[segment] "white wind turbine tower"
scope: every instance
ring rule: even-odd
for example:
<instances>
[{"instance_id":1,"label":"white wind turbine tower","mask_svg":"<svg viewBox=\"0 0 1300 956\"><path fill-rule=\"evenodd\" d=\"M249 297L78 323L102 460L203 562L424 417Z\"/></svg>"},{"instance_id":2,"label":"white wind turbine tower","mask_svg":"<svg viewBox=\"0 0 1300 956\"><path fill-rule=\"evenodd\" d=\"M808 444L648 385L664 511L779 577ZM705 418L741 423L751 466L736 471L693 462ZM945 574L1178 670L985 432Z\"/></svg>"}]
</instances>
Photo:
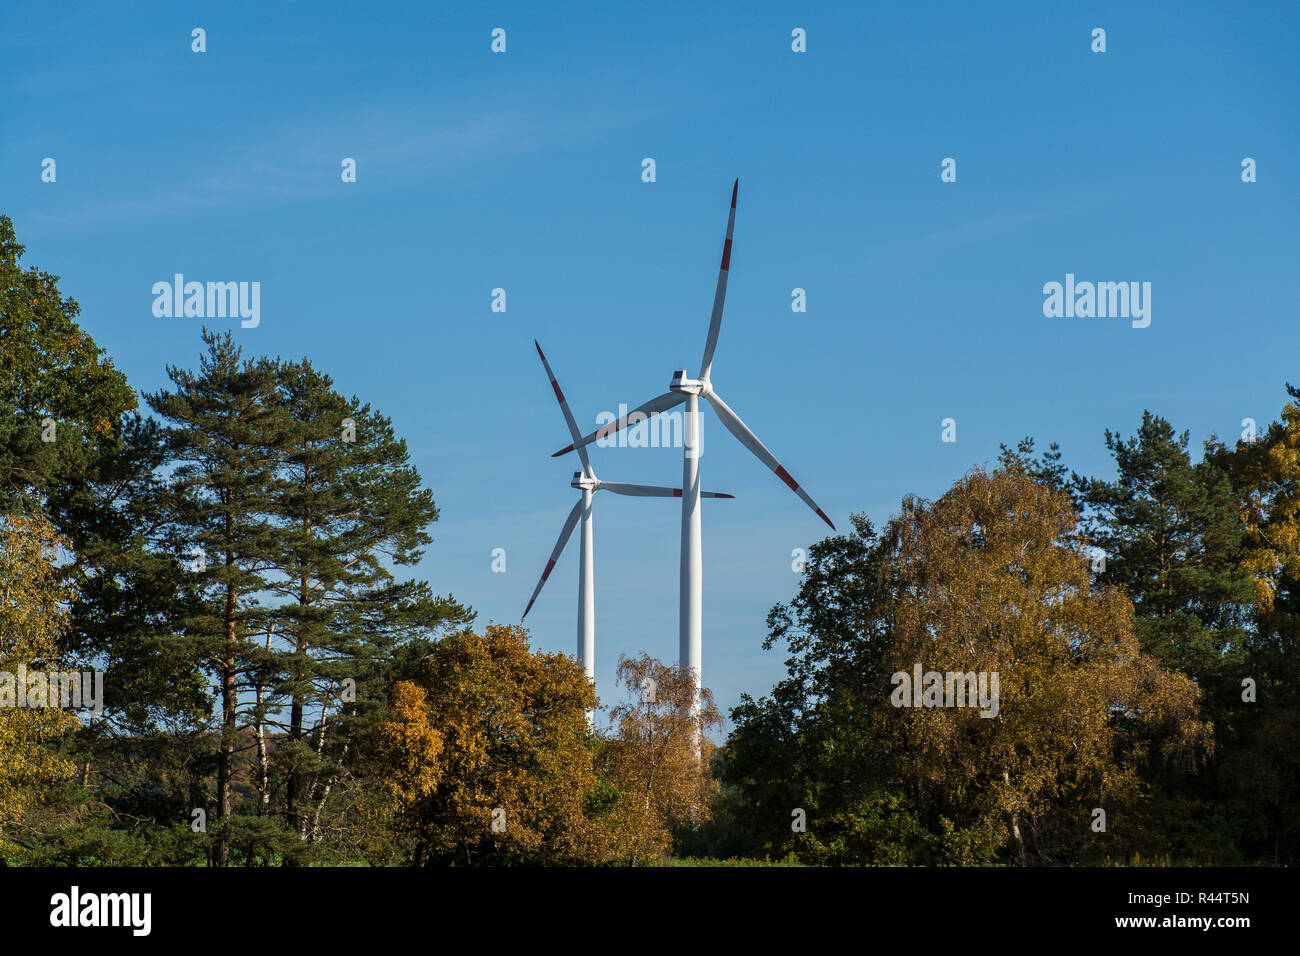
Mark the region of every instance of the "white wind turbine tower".
<instances>
[{"instance_id":1,"label":"white wind turbine tower","mask_svg":"<svg viewBox=\"0 0 1300 956\"><path fill-rule=\"evenodd\" d=\"M636 484L601 481L595 476L584 443L576 447L584 470L574 473L571 486L581 491L581 497L567 517L554 548L521 619L529 612L579 522L582 524L577 625L577 656L591 682L595 681L594 664L595 622L594 607L593 496L597 490L606 490L617 494L639 497L683 497L682 489ZM580 433L563 393L540 346L535 340L536 347L564 416L569 432L575 444L581 442ZM703 491L702 497L730 499L733 495Z\"/></svg>"},{"instance_id":2,"label":"white wind turbine tower","mask_svg":"<svg viewBox=\"0 0 1300 956\"><path fill-rule=\"evenodd\" d=\"M680 666L692 668L695 688L690 717L699 715L702 668L702 539L700 505L698 421L700 396L707 400L724 426L750 451L773 472L833 529L834 524L749 428L714 390L710 378L713 358L718 339L730 263L738 187L738 178L733 186L730 211L709 329L698 379L688 379L686 369L675 370L667 392L651 400L556 453L553 458L575 449L582 455L587 444L685 402L683 488L680 575L679 627L680 637Z\"/></svg>"}]
</instances>

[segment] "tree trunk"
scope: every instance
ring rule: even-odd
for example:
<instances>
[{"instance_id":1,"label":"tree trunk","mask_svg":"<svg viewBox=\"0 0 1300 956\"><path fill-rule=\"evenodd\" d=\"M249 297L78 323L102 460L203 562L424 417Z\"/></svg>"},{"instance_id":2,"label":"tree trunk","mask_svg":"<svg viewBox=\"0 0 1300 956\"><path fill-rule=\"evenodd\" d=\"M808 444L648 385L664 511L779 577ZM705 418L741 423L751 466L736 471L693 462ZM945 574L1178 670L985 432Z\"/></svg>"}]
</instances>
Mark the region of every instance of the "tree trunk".
<instances>
[{"instance_id":1,"label":"tree trunk","mask_svg":"<svg viewBox=\"0 0 1300 956\"><path fill-rule=\"evenodd\" d=\"M88 755L83 762L81 778L81 785L84 789L89 787L91 761ZM87 719L87 730L93 729L94 725L94 717L92 716Z\"/></svg>"},{"instance_id":2,"label":"tree trunk","mask_svg":"<svg viewBox=\"0 0 1300 956\"><path fill-rule=\"evenodd\" d=\"M256 689L256 707L255 714L258 770L259 778L259 798L258 816L265 816L269 811L269 773L263 712L264 686L259 677ZM266 649L270 653L273 626L267 626Z\"/></svg>"},{"instance_id":3,"label":"tree trunk","mask_svg":"<svg viewBox=\"0 0 1300 956\"><path fill-rule=\"evenodd\" d=\"M310 836L312 841L319 839L320 833L320 822L325 805L332 788L332 779L324 785L320 798L316 803ZM350 746L350 741L345 741L341 753L341 760L345 759ZM322 731L321 745L318 751L318 758L322 755L324 743L324 736Z\"/></svg>"},{"instance_id":4,"label":"tree trunk","mask_svg":"<svg viewBox=\"0 0 1300 956\"><path fill-rule=\"evenodd\" d=\"M318 762L323 751L327 733L328 711L323 709L316 737L315 752ZM314 801L319 787L319 778L312 782L311 786L306 798L306 803L310 804ZM300 837L305 840L308 838L308 824L307 813L302 813L301 818ZM315 815L315 821L319 821L319 808Z\"/></svg>"},{"instance_id":5,"label":"tree trunk","mask_svg":"<svg viewBox=\"0 0 1300 956\"><path fill-rule=\"evenodd\" d=\"M300 618L295 641L294 675L295 681L292 695L289 732L290 741L296 744L303 736L305 702L300 682L303 675L297 671L307 649L307 644L303 631L303 624ZM289 826L300 833L305 831L306 819L299 811L302 788L302 776L297 766L297 755L290 762L286 784L286 813ZM311 599L309 579L304 573L300 576L299 605L305 609ZM304 528L310 535L310 524L304 521Z\"/></svg>"},{"instance_id":6,"label":"tree trunk","mask_svg":"<svg viewBox=\"0 0 1300 956\"><path fill-rule=\"evenodd\" d=\"M1016 863L1023 866L1026 862L1026 851L1019 823L1019 812L1013 810L1008 815L1008 822L1010 834L1016 847ZM1004 769L1003 774L1004 783L1010 791L1009 773Z\"/></svg>"},{"instance_id":7,"label":"tree trunk","mask_svg":"<svg viewBox=\"0 0 1300 956\"><path fill-rule=\"evenodd\" d=\"M237 732L236 644L238 639L235 611L237 596L233 583L227 583L225 610L226 650L221 662L222 728L218 759L217 796L217 820L224 821L229 817L231 810L233 763ZM215 865L222 868L229 865L230 846L227 826L222 826L218 837ZM234 561L233 553L227 551L226 564L228 572L232 570ZM228 514L227 519L228 531L232 520Z\"/></svg>"}]
</instances>

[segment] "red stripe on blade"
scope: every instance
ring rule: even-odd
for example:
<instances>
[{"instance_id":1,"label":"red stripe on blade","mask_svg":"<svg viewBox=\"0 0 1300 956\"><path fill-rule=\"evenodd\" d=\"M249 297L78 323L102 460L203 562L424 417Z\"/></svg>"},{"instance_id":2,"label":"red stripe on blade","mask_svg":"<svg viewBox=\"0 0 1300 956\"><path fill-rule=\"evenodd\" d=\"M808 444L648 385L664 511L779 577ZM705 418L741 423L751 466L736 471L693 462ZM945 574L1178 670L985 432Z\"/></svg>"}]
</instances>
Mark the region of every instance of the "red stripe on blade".
<instances>
[{"instance_id":1,"label":"red stripe on blade","mask_svg":"<svg viewBox=\"0 0 1300 956\"><path fill-rule=\"evenodd\" d=\"M733 192L731 200L731 207L733 210L736 206L738 186L738 177L733 185Z\"/></svg>"},{"instance_id":2,"label":"red stripe on blade","mask_svg":"<svg viewBox=\"0 0 1300 956\"><path fill-rule=\"evenodd\" d=\"M552 378L551 383L558 400L561 404L565 403L565 398L557 382Z\"/></svg>"},{"instance_id":3,"label":"red stripe on blade","mask_svg":"<svg viewBox=\"0 0 1300 956\"><path fill-rule=\"evenodd\" d=\"M732 240L729 238L725 240L721 264L721 271L729 271L729 263L731 252Z\"/></svg>"},{"instance_id":4,"label":"red stripe on blade","mask_svg":"<svg viewBox=\"0 0 1300 956\"><path fill-rule=\"evenodd\" d=\"M571 444L553 454L551 457L558 457L567 453L574 450L574 445Z\"/></svg>"},{"instance_id":5,"label":"red stripe on blade","mask_svg":"<svg viewBox=\"0 0 1300 956\"><path fill-rule=\"evenodd\" d=\"M784 482L793 490L797 492L799 489L799 485L785 469L783 466L778 465L775 472L780 479Z\"/></svg>"},{"instance_id":6,"label":"red stripe on blade","mask_svg":"<svg viewBox=\"0 0 1300 956\"><path fill-rule=\"evenodd\" d=\"M815 512L833 529L831 530L836 530L833 523L825 514L819 507Z\"/></svg>"}]
</instances>

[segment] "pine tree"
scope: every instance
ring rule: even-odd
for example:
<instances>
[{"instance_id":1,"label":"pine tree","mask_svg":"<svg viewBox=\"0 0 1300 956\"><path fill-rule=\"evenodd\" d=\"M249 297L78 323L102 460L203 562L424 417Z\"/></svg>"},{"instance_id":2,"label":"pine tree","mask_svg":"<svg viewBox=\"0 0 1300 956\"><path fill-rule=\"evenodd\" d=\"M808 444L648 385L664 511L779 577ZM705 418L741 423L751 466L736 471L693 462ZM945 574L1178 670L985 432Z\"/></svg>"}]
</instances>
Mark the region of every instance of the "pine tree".
<instances>
[{"instance_id":1,"label":"pine tree","mask_svg":"<svg viewBox=\"0 0 1300 956\"><path fill-rule=\"evenodd\" d=\"M1177 435L1168 421L1145 411L1137 435L1125 440L1107 429L1104 440L1115 461L1118 475L1114 481L1073 476L1074 491L1086 509L1085 528L1090 541L1105 552L1105 568L1097 575L1101 583L1123 586L1134 600L1138 633L1144 648L1196 679L1206 693L1222 697L1232 691L1235 658L1244 639L1253 593L1251 577L1242 568L1244 529L1229 475L1210 459L1193 464L1188 453L1188 432Z\"/></svg>"},{"instance_id":2,"label":"pine tree","mask_svg":"<svg viewBox=\"0 0 1300 956\"><path fill-rule=\"evenodd\" d=\"M205 330L202 337L208 348L197 374L170 365L167 371L176 389L145 395L150 408L168 425L169 478L158 504L167 529L167 551L190 566L185 590L194 603L182 623L183 631L194 638L205 668L216 677L220 704L220 732L217 755L216 819L225 822L232 814L232 783L239 716L239 695L249 673L261 664L252 635L264 629L268 612L258 603L286 545L284 533L269 519L285 429L277 393L277 364L266 359L244 361L229 332L221 337ZM214 864L228 866L230 844L224 828L219 830Z\"/></svg>"},{"instance_id":3,"label":"pine tree","mask_svg":"<svg viewBox=\"0 0 1300 956\"><path fill-rule=\"evenodd\" d=\"M473 615L450 598L433 597L426 582L396 579L391 567L416 564L430 539L427 529L439 516L430 490L423 488L404 441L396 436L391 421L354 396L349 400L334 389L332 380L305 360L278 367L284 427L283 457L269 508L282 536L282 550L269 589L276 595L275 634L286 650L287 671L278 689L289 697L288 741L276 750L285 772L285 822L304 837L314 829L333 769L324 759L330 739L338 743L342 711L356 714L355 702L339 698L343 680L351 680L364 698L376 684L375 675L396 644L415 636L469 623ZM308 712L318 714L314 731L306 726Z\"/></svg>"},{"instance_id":4,"label":"pine tree","mask_svg":"<svg viewBox=\"0 0 1300 956\"><path fill-rule=\"evenodd\" d=\"M96 666L113 673L106 691L104 720L129 735L153 732L163 725L189 727L205 721L212 704L193 648L185 636L176 632L175 624L183 615L182 562L155 547L166 532L158 505L165 451L162 430L156 421L133 414L125 417L115 436L82 447L86 459L75 468L76 475L51 488L45 505L51 520L69 542L69 560L63 571L78 591L63 651L83 666Z\"/></svg>"}]
</instances>

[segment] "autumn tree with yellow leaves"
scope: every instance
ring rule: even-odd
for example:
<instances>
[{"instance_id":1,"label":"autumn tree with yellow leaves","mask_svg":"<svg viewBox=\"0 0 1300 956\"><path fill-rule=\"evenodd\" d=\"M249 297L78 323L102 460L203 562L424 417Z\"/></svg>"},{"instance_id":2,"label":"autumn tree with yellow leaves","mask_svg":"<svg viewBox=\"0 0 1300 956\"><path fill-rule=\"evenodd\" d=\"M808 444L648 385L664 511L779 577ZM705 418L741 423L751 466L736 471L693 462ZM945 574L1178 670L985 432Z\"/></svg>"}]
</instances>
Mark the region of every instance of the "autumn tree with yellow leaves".
<instances>
[{"instance_id":1,"label":"autumn tree with yellow leaves","mask_svg":"<svg viewBox=\"0 0 1300 956\"><path fill-rule=\"evenodd\" d=\"M1121 589L1093 585L1089 557L1075 545L1076 513L1067 495L1014 472L988 473L976 469L933 504L909 499L891 533L892 644L886 659L891 672L922 670L999 675L997 716L975 707L909 707L880 712L900 743L897 764L904 781L961 795L988 829L1003 828L1015 860L1052 853L1051 847L1084 845L1093 833L1091 811L1108 808L1112 826L1122 826L1122 810L1141 795L1140 765L1149 757L1193 763L1212 746L1212 729L1198 718L1196 684L1141 649L1135 629L1132 603ZM1146 738L1129 732L1138 727L1158 729L1160 753L1145 753Z\"/></svg>"},{"instance_id":2,"label":"autumn tree with yellow leaves","mask_svg":"<svg viewBox=\"0 0 1300 956\"><path fill-rule=\"evenodd\" d=\"M618 857L629 862L666 855L673 846L675 830L699 826L712 818L711 801L718 788L709 768L714 745L707 734L723 724L709 689L701 688L698 714L690 714L694 683L689 673L640 653L636 658L620 657L617 682L627 691L627 700L611 709L612 732L601 748L600 770L620 796L611 811L612 831Z\"/></svg>"},{"instance_id":3,"label":"autumn tree with yellow leaves","mask_svg":"<svg viewBox=\"0 0 1300 956\"><path fill-rule=\"evenodd\" d=\"M585 798L595 790L594 743L584 713L597 702L583 669L568 655L532 652L523 628L489 625L482 634L466 631L446 636L431 647L415 678L395 683L391 703L392 717L379 725L378 736L386 787L396 804L395 827L413 841L414 864L569 863L599 861L605 841L600 826L585 813Z\"/></svg>"},{"instance_id":4,"label":"autumn tree with yellow leaves","mask_svg":"<svg viewBox=\"0 0 1300 956\"><path fill-rule=\"evenodd\" d=\"M790 677L759 702L744 697L727 750L723 776L745 797L747 813L767 829L770 850L792 850L818 862L979 862L1000 857L1022 862L1062 859L1110 845L1134 820L1128 813L1143 796L1141 769L1147 760L1196 762L1212 747L1211 728L1197 716L1198 689L1186 676L1164 668L1138 645L1132 603L1121 589L1095 585L1078 534L1078 516L1068 495L1016 469L974 470L935 502L910 498L880 536L858 515L853 533L826 540L810 550L810 569L795 601L772 612L773 637L791 645ZM923 706L897 706L897 674L913 674L919 670L997 678L997 708L946 705L946 700L922 700ZM1106 833L1091 828L1098 808L1109 815ZM806 816L803 831L790 827L799 810ZM1145 744L1153 738L1162 741L1155 754Z\"/></svg>"},{"instance_id":5,"label":"autumn tree with yellow leaves","mask_svg":"<svg viewBox=\"0 0 1300 956\"><path fill-rule=\"evenodd\" d=\"M716 786L707 763L714 746L706 734L722 722L709 690L703 688L699 715L688 713L693 686L687 674L644 655L620 660L618 676L630 699L611 710L612 727L598 735L589 728L585 712L597 704L582 668L569 656L532 651L523 628L489 625L482 634L463 631L431 644L416 673L393 683L386 716L375 725L367 769L384 795L390 824L408 844L412 863L420 864L636 864L668 855L678 830L707 823ZM697 755L694 740L702 735L702 752Z\"/></svg>"},{"instance_id":6,"label":"autumn tree with yellow leaves","mask_svg":"<svg viewBox=\"0 0 1300 956\"><path fill-rule=\"evenodd\" d=\"M20 664L30 671L58 669L58 640L67 626L68 605L75 594L61 582L56 562L64 542L44 518L11 515L0 517L0 671L15 676ZM28 707L4 706L0 708L0 851L22 839L14 831L24 811L36 800L43 785L67 776L73 767L49 745L77 724L73 715L56 707Z\"/></svg>"}]
</instances>

